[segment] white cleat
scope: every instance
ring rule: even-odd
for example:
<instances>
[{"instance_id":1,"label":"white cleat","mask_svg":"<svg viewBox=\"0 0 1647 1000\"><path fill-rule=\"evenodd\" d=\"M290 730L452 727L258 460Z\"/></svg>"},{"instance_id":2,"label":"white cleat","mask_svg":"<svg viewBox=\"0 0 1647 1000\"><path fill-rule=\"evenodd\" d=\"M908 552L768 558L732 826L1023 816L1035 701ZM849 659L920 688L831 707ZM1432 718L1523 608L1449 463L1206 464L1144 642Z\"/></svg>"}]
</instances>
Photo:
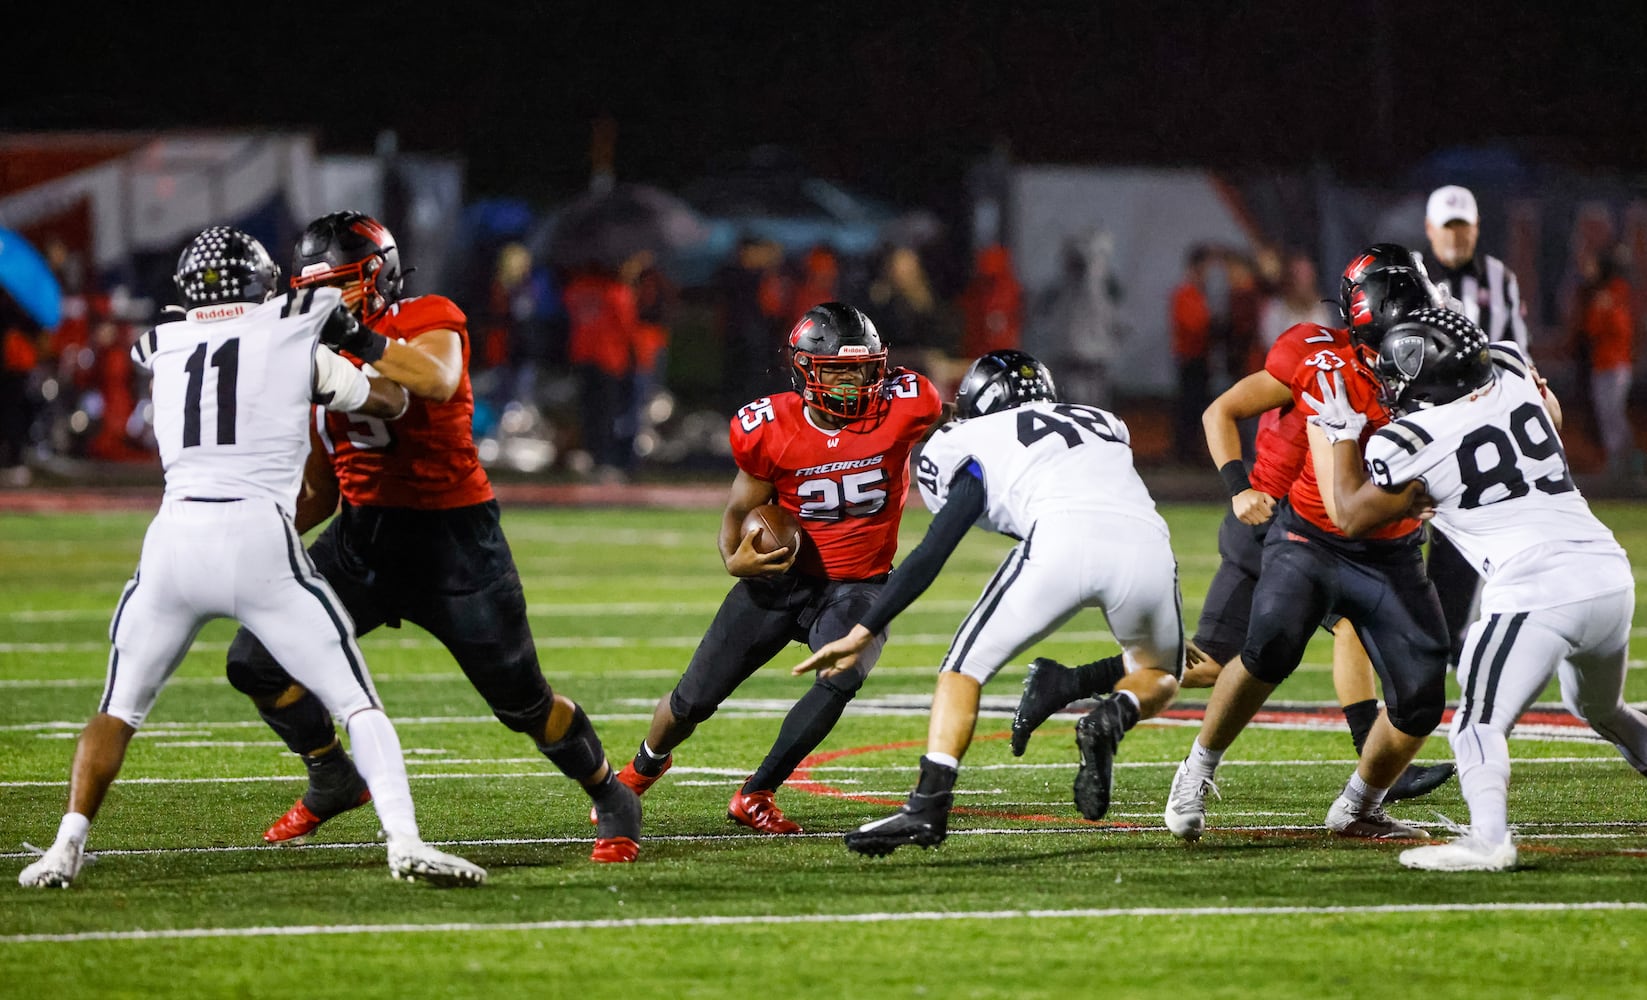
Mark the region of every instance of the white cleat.
<instances>
[{"instance_id":1,"label":"white cleat","mask_svg":"<svg viewBox=\"0 0 1647 1000\"><path fill-rule=\"evenodd\" d=\"M388 849L388 862L392 877L409 881L424 881L436 887L472 887L484 884L487 878L486 870L460 857L440 851L419 840L392 842Z\"/></svg>"},{"instance_id":2,"label":"white cleat","mask_svg":"<svg viewBox=\"0 0 1647 1000\"><path fill-rule=\"evenodd\" d=\"M1218 789L1211 779L1192 772L1187 758L1178 767L1173 779L1164 813L1165 825L1172 834L1180 839L1192 842L1199 840L1205 830L1205 797L1209 789L1216 797Z\"/></svg>"},{"instance_id":3,"label":"white cleat","mask_svg":"<svg viewBox=\"0 0 1647 1000\"><path fill-rule=\"evenodd\" d=\"M1380 805L1357 809L1345 795L1340 795L1332 805L1325 821L1326 828L1339 836L1355 838L1384 840L1405 839L1426 839L1429 835L1427 830L1400 822L1389 816Z\"/></svg>"},{"instance_id":4,"label":"white cleat","mask_svg":"<svg viewBox=\"0 0 1647 1000\"><path fill-rule=\"evenodd\" d=\"M37 860L23 869L18 878L19 886L43 888L68 888L76 877L84 862L83 846L72 842L56 843Z\"/></svg>"},{"instance_id":5,"label":"white cleat","mask_svg":"<svg viewBox=\"0 0 1647 1000\"><path fill-rule=\"evenodd\" d=\"M1506 871L1514 868L1517 863L1517 850L1511 838L1492 846L1469 835L1444 844L1424 846L1402 851L1399 858L1402 864L1409 868L1436 871Z\"/></svg>"}]
</instances>

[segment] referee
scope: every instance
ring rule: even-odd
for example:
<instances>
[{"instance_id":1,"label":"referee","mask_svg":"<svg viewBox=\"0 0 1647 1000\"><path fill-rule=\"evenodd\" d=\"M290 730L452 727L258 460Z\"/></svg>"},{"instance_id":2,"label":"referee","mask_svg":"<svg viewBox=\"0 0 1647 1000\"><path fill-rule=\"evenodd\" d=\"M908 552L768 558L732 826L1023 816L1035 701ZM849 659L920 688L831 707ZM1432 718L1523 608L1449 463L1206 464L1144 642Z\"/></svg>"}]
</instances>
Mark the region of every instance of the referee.
<instances>
[{"instance_id":1,"label":"referee","mask_svg":"<svg viewBox=\"0 0 1647 1000\"><path fill-rule=\"evenodd\" d=\"M1513 341L1528 357L1528 332L1518 282L1513 272L1498 258L1476 252L1479 230L1478 207L1473 193L1462 186L1450 185L1433 190L1426 205L1425 230L1436 266L1429 268L1430 277L1449 299L1448 307L1461 312L1485 331L1490 341ZM1450 662L1456 666L1468 625L1474 620L1480 581L1475 569L1442 534L1430 531L1429 573L1441 602L1451 645Z\"/></svg>"}]
</instances>

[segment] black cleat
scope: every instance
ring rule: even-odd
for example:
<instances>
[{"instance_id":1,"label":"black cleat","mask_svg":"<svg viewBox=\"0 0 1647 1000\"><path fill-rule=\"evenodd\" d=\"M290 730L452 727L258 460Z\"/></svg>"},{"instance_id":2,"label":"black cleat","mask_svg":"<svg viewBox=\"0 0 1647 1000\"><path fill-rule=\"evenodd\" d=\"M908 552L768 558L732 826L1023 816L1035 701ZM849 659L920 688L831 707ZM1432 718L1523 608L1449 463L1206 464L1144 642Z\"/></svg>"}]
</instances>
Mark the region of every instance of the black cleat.
<instances>
[{"instance_id":1,"label":"black cleat","mask_svg":"<svg viewBox=\"0 0 1647 1000\"><path fill-rule=\"evenodd\" d=\"M1037 658L1030 664L1023 686L1023 692L1011 725L1011 751L1014 756L1022 756L1025 752L1030 735L1052 715L1081 697L1077 690L1074 670L1048 658Z\"/></svg>"},{"instance_id":2,"label":"black cleat","mask_svg":"<svg viewBox=\"0 0 1647 1000\"><path fill-rule=\"evenodd\" d=\"M1098 705L1076 723L1076 744L1080 757L1080 765L1073 786L1075 804L1083 817L1089 820L1101 820L1110 806L1113 781L1113 766L1116 750L1125 733L1125 725L1120 704L1115 695L1099 699Z\"/></svg>"},{"instance_id":3,"label":"black cleat","mask_svg":"<svg viewBox=\"0 0 1647 1000\"><path fill-rule=\"evenodd\" d=\"M1427 794L1445 783L1454 775L1456 768L1453 762L1430 766L1409 765L1385 795L1383 802L1392 802L1417 798Z\"/></svg>"},{"instance_id":4,"label":"black cleat","mask_svg":"<svg viewBox=\"0 0 1647 1000\"><path fill-rule=\"evenodd\" d=\"M886 856L904 844L931 847L941 844L947 836L947 819L953 800L952 792L935 794L912 793L908 802L896 813L886 818L868 823L844 836L845 845L851 851L871 857Z\"/></svg>"}]
</instances>

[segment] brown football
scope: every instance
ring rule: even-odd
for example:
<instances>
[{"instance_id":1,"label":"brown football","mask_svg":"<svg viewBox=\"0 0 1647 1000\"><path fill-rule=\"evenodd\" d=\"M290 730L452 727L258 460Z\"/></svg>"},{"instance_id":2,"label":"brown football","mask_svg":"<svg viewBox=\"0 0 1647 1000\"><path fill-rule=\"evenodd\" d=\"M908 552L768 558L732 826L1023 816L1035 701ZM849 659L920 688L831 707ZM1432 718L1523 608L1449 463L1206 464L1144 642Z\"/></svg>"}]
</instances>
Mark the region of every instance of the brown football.
<instances>
[{"instance_id":1,"label":"brown football","mask_svg":"<svg viewBox=\"0 0 1647 1000\"><path fill-rule=\"evenodd\" d=\"M767 504L753 508L746 516L741 527L745 534L758 527L759 531L754 540L754 548L763 554L781 547L799 548L802 537L802 528L798 519L787 510L775 504Z\"/></svg>"}]
</instances>

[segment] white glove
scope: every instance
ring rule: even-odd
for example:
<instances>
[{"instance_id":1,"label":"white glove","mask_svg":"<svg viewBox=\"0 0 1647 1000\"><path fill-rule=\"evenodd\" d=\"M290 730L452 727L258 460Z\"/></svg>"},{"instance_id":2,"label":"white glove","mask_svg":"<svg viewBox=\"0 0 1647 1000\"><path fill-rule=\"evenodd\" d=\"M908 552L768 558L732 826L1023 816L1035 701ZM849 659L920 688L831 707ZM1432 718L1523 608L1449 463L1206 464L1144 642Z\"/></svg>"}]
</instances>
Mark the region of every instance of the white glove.
<instances>
[{"instance_id":1,"label":"white glove","mask_svg":"<svg viewBox=\"0 0 1647 1000\"><path fill-rule=\"evenodd\" d=\"M1320 428L1330 442L1335 444L1344 441L1358 441L1367 422L1367 417L1351 405L1341 372L1334 372L1330 380L1326 372L1320 372L1316 378L1322 394L1319 400L1303 392L1300 397L1315 410L1314 414L1307 417L1307 422Z\"/></svg>"}]
</instances>

